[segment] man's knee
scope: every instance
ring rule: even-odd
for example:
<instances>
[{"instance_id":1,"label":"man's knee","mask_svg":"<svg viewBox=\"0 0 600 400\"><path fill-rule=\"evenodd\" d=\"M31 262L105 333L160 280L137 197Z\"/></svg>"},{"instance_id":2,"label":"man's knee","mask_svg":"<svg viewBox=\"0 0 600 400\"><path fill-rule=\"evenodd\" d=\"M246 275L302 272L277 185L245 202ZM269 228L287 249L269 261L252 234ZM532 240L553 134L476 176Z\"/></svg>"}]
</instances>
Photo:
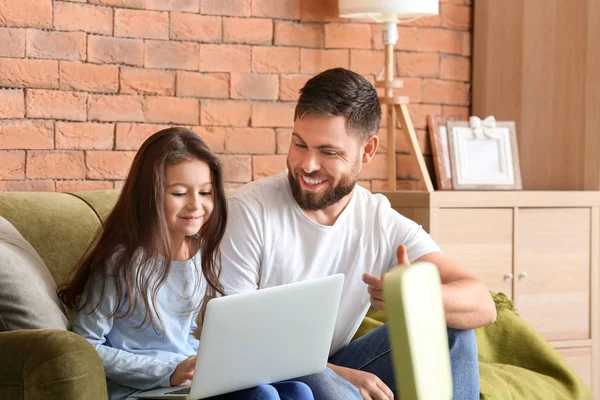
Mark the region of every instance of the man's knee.
<instances>
[{"instance_id":1,"label":"man's knee","mask_svg":"<svg viewBox=\"0 0 600 400\"><path fill-rule=\"evenodd\" d=\"M297 380L306 383L310 388L314 396L315 400L342 399L352 400L353 399L362 399L357 388L334 372L329 367L326 370L320 373L310 375L296 379Z\"/></svg>"}]
</instances>

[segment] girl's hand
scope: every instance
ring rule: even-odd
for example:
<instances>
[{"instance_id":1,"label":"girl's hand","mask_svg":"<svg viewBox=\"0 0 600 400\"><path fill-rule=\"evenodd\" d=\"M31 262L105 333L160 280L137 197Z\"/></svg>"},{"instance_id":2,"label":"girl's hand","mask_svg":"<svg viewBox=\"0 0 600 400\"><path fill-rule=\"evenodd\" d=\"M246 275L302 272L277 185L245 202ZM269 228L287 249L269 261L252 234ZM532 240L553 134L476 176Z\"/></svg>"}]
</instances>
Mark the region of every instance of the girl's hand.
<instances>
[{"instance_id":1,"label":"girl's hand","mask_svg":"<svg viewBox=\"0 0 600 400\"><path fill-rule=\"evenodd\" d=\"M178 386L182 385L188 381L192 379L195 367L196 360L197 356L190 356L178 364L175 370L172 374L170 378L170 382L171 386Z\"/></svg>"}]
</instances>

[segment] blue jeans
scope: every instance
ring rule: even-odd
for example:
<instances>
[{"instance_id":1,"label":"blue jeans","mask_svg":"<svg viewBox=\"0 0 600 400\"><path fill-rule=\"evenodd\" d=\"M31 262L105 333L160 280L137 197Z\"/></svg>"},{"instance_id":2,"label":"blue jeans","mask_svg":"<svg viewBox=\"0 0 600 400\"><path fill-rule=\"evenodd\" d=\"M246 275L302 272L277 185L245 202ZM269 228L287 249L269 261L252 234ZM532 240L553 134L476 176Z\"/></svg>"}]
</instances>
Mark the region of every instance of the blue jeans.
<instances>
[{"instance_id":1,"label":"blue jeans","mask_svg":"<svg viewBox=\"0 0 600 400\"><path fill-rule=\"evenodd\" d=\"M392 391L396 392L395 381L387 330L387 324L384 325L350 343L329 358L329 362L335 365L369 372L379 377ZM479 400L479 373L477 355L477 344L473 330L459 330L448 328L448 335L453 383L453 399L458 400ZM297 379L309 385L313 392L316 400L327 400L338 399L343 400L362 399L357 389L329 369L322 373L311 375Z\"/></svg>"},{"instance_id":2,"label":"blue jeans","mask_svg":"<svg viewBox=\"0 0 600 400\"><path fill-rule=\"evenodd\" d=\"M284 381L256 387L225 394L209 398L208 400L314 400L314 397L309 386L303 383L294 381Z\"/></svg>"}]
</instances>

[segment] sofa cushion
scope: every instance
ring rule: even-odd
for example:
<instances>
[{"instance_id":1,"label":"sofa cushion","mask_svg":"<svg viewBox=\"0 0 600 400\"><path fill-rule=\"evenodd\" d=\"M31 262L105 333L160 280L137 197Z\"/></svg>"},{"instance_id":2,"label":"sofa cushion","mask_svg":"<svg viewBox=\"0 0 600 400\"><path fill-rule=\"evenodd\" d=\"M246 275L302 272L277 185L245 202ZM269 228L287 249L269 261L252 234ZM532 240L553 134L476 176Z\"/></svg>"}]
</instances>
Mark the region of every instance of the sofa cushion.
<instances>
[{"instance_id":1,"label":"sofa cushion","mask_svg":"<svg viewBox=\"0 0 600 400\"><path fill-rule=\"evenodd\" d=\"M53 278L39 255L11 223L4 218L0 217L0 331L7 331L25 329L41 329L45 328L58 329L68 329L68 320L61 302L56 294L56 285Z\"/></svg>"}]
</instances>

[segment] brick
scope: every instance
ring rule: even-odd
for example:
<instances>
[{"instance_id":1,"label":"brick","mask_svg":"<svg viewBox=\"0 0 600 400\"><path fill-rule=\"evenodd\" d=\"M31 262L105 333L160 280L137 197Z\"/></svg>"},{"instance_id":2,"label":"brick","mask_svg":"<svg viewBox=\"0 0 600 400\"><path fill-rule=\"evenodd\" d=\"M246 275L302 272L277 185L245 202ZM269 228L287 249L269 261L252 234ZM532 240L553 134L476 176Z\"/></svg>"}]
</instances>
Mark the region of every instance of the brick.
<instances>
[{"instance_id":1,"label":"brick","mask_svg":"<svg viewBox=\"0 0 600 400\"><path fill-rule=\"evenodd\" d=\"M52 12L53 0L0 0L0 25L11 27L26 27L42 29L52 29Z\"/></svg>"},{"instance_id":2,"label":"brick","mask_svg":"<svg viewBox=\"0 0 600 400\"><path fill-rule=\"evenodd\" d=\"M242 16L251 16L251 0L201 0L201 14L210 15Z\"/></svg>"},{"instance_id":3,"label":"brick","mask_svg":"<svg viewBox=\"0 0 600 400\"><path fill-rule=\"evenodd\" d=\"M223 18L223 42L227 43L244 44L263 44L267 45L272 43L273 37L273 22L271 19L259 18Z\"/></svg>"},{"instance_id":4,"label":"brick","mask_svg":"<svg viewBox=\"0 0 600 400\"><path fill-rule=\"evenodd\" d=\"M425 79L423 89L423 101L429 103L438 103L446 105L460 105L464 106L470 104L470 85L466 83L450 81L426 80Z\"/></svg>"},{"instance_id":5,"label":"brick","mask_svg":"<svg viewBox=\"0 0 600 400\"><path fill-rule=\"evenodd\" d=\"M145 50L144 67L149 68L182 69L185 70L198 70L199 63L198 48L198 44L189 42L175 42L163 41L145 40Z\"/></svg>"},{"instance_id":6,"label":"brick","mask_svg":"<svg viewBox=\"0 0 600 400\"><path fill-rule=\"evenodd\" d=\"M29 151L27 157L26 178L31 179L79 179L85 177L85 168L84 153L81 151Z\"/></svg>"},{"instance_id":7,"label":"brick","mask_svg":"<svg viewBox=\"0 0 600 400\"><path fill-rule=\"evenodd\" d=\"M274 44L278 46L285 46L304 47L319 48L323 46L324 42L324 30L322 24L312 24L306 23L302 24L296 22L275 20L274 29Z\"/></svg>"},{"instance_id":8,"label":"brick","mask_svg":"<svg viewBox=\"0 0 600 400\"><path fill-rule=\"evenodd\" d=\"M306 49L301 49L300 54L300 72L307 74L317 74L328 69L334 68L336 67L349 68L349 50L328 50Z\"/></svg>"},{"instance_id":9,"label":"brick","mask_svg":"<svg viewBox=\"0 0 600 400\"><path fill-rule=\"evenodd\" d=\"M252 49L250 46L240 45L225 45L208 44L204 45L200 45L200 71L211 72L251 72Z\"/></svg>"},{"instance_id":10,"label":"brick","mask_svg":"<svg viewBox=\"0 0 600 400\"><path fill-rule=\"evenodd\" d=\"M252 15L254 16L271 18L299 20L300 16L300 0L252 0Z\"/></svg>"},{"instance_id":11,"label":"brick","mask_svg":"<svg viewBox=\"0 0 600 400\"><path fill-rule=\"evenodd\" d=\"M385 55L383 51L377 50L372 50L350 49L350 68L351 70L360 74L371 74L378 75L384 67L385 63Z\"/></svg>"},{"instance_id":12,"label":"brick","mask_svg":"<svg viewBox=\"0 0 600 400\"><path fill-rule=\"evenodd\" d=\"M407 154L401 154L397 156L396 166L397 172L397 178L403 180L420 181L420 171L416 162L417 161L413 161L412 156ZM433 171L433 165L431 156L424 156L425 163L427 167L428 171Z\"/></svg>"},{"instance_id":13,"label":"brick","mask_svg":"<svg viewBox=\"0 0 600 400\"><path fill-rule=\"evenodd\" d=\"M126 94L146 94L168 96L173 96L175 92L175 83L176 73L172 71L156 70L150 69L121 67L120 80L120 92Z\"/></svg>"},{"instance_id":14,"label":"brick","mask_svg":"<svg viewBox=\"0 0 600 400\"><path fill-rule=\"evenodd\" d=\"M233 182L246 183L252 181L252 158L248 155L222 155L220 156L223 167L223 177L225 182Z\"/></svg>"},{"instance_id":15,"label":"brick","mask_svg":"<svg viewBox=\"0 0 600 400\"><path fill-rule=\"evenodd\" d=\"M29 192L27 191L36 192L53 192L55 189L55 185L53 180L22 180L18 181L0 181L0 191Z\"/></svg>"},{"instance_id":16,"label":"brick","mask_svg":"<svg viewBox=\"0 0 600 400\"><path fill-rule=\"evenodd\" d=\"M84 123L56 122L55 131L55 140L57 149L82 150L109 150L113 148L115 124Z\"/></svg>"},{"instance_id":17,"label":"brick","mask_svg":"<svg viewBox=\"0 0 600 400\"><path fill-rule=\"evenodd\" d=\"M93 4L108 6L126 8L141 9L145 8L146 0L88 0L88 3Z\"/></svg>"},{"instance_id":18,"label":"brick","mask_svg":"<svg viewBox=\"0 0 600 400\"><path fill-rule=\"evenodd\" d=\"M370 49L372 46L372 30L370 24L348 23L331 23L325 25L325 48L355 48Z\"/></svg>"},{"instance_id":19,"label":"brick","mask_svg":"<svg viewBox=\"0 0 600 400\"><path fill-rule=\"evenodd\" d=\"M25 175L25 151L0 151L0 158L2 161L2 168L0 168L0 180L12 180L23 179Z\"/></svg>"},{"instance_id":20,"label":"brick","mask_svg":"<svg viewBox=\"0 0 600 400\"><path fill-rule=\"evenodd\" d=\"M471 81L471 61L469 58L461 57L446 56L442 56L441 61L440 74L440 78L446 80L455 80L467 82Z\"/></svg>"},{"instance_id":21,"label":"brick","mask_svg":"<svg viewBox=\"0 0 600 400\"><path fill-rule=\"evenodd\" d=\"M457 117L460 119L458 120L468 121L469 118L471 114L470 113L470 108L468 107L450 106L442 106L442 116L446 117L453 116Z\"/></svg>"},{"instance_id":22,"label":"brick","mask_svg":"<svg viewBox=\"0 0 600 400\"><path fill-rule=\"evenodd\" d=\"M435 16L423 17L418 19L410 23L412 25L418 27L430 27L439 28L441 25L441 20L439 15L433 15Z\"/></svg>"},{"instance_id":23,"label":"brick","mask_svg":"<svg viewBox=\"0 0 600 400\"><path fill-rule=\"evenodd\" d=\"M360 181L357 181L357 185L358 185L368 190L370 190L371 186L371 181L362 180L358 180Z\"/></svg>"},{"instance_id":24,"label":"brick","mask_svg":"<svg viewBox=\"0 0 600 400\"><path fill-rule=\"evenodd\" d=\"M472 35L468 34L464 34L466 35L463 35L463 40L462 55L465 56L471 56L472 52Z\"/></svg>"},{"instance_id":25,"label":"brick","mask_svg":"<svg viewBox=\"0 0 600 400\"><path fill-rule=\"evenodd\" d=\"M420 190L424 190L420 181L410 180L397 180L396 185L396 190L405 190L409 191ZM388 191L388 184L387 180L371 180L371 190L375 192Z\"/></svg>"},{"instance_id":26,"label":"brick","mask_svg":"<svg viewBox=\"0 0 600 400\"><path fill-rule=\"evenodd\" d=\"M28 29L27 34L26 54L28 58L54 59L83 61L86 57L86 34L83 32L51 32Z\"/></svg>"},{"instance_id":27,"label":"brick","mask_svg":"<svg viewBox=\"0 0 600 400\"><path fill-rule=\"evenodd\" d=\"M281 75L280 78L279 88L280 86L279 100L288 100L297 101L299 96L299 91L306 83L311 77L310 75Z\"/></svg>"},{"instance_id":28,"label":"brick","mask_svg":"<svg viewBox=\"0 0 600 400\"><path fill-rule=\"evenodd\" d=\"M143 40L118 38L95 36L88 36L88 51L87 60L92 63L111 64L122 64L136 66L143 66L144 60L144 45Z\"/></svg>"},{"instance_id":29,"label":"brick","mask_svg":"<svg viewBox=\"0 0 600 400\"><path fill-rule=\"evenodd\" d=\"M0 57L21 58L25 57L25 29L5 28L0 28L0 43L2 43L2 46L0 46Z\"/></svg>"},{"instance_id":30,"label":"brick","mask_svg":"<svg viewBox=\"0 0 600 400\"><path fill-rule=\"evenodd\" d=\"M273 129L261 128L227 128L225 134L225 152L229 153L248 154L271 154L275 153L276 147L275 132Z\"/></svg>"},{"instance_id":31,"label":"brick","mask_svg":"<svg viewBox=\"0 0 600 400\"><path fill-rule=\"evenodd\" d=\"M54 145L54 125L52 121L36 120L5 120L0 122L0 149L52 149Z\"/></svg>"},{"instance_id":32,"label":"brick","mask_svg":"<svg viewBox=\"0 0 600 400\"><path fill-rule=\"evenodd\" d=\"M178 97L218 98L229 98L229 84L230 78L229 74L223 73L198 73L183 71L178 71L176 82L176 93Z\"/></svg>"},{"instance_id":33,"label":"brick","mask_svg":"<svg viewBox=\"0 0 600 400\"><path fill-rule=\"evenodd\" d=\"M394 47L395 50L414 51L419 51L418 32L418 28L413 26L406 26L398 25L398 39ZM382 30L381 24L371 24L372 32L372 43L374 49L384 49Z\"/></svg>"},{"instance_id":34,"label":"brick","mask_svg":"<svg viewBox=\"0 0 600 400\"><path fill-rule=\"evenodd\" d=\"M288 47L266 47L256 46L252 48L252 69L254 72L269 73L298 73L300 68L300 54L299 49Z\"/></svg>"},{"instance_id":35,"label":"brick","mask_svg":"<svg viewBox=\"0 0 600 400\"><path fill-rule=\"evenodd\" d=\"M471 16L472 12L472 8L468 6L449 4L440 4L440 10L441 26L447 28L452 29L469 31L472 26L472 20Z\"/></svg>"},{"instance_id":36,"label":"brick","mask_svg":"<svg viewBox=\"0 0 600 400\"><path fill-rule=\"evenodd\" d=\"M256 155L252 156L253 178L255 180L279 174L287 168L286 159L287 161L287 155Z\"/></svg>"},{"instance_id":37,"label":"brick","mask_svg":"<svg viewBox=\"0 0 600 400\"><path fill-rule=\"evenodd\" d=\"M462 54L463 50L463 35L468 35L468 33L456 31L430 28L420 28L418 32L420 51L425 52L437 52L449 54Z\"/></svg>"},{"instance_id":38,"label":"brick","mask_svg":"<svg viewBox=\"0 0 600 400\"><path fill-rule=\"evenodd\" d=\"M226 127L211 127L195 126L190 128L195 131L213 152L218 153L223 153L225 150L225 134L226 130L231 129Z\"/></svg>"},{"instance_id":39,"label":"brick","mask_svg":"<svg viewBox=\"0 0 600 400\"><path fill-rule=\"evenodd\" d=\"M169 16L167 12L149 11L143 10L137 10L117 9L115 12L114 36L117 37L143 38L148 39L169 39Z\"/></svg>"},{"instance_id":40,"label":"brick","mask_svg":"<svg viewBox=\"0 0 600 400\"><path fill-rule=\"evenodd\" d=\"M302 0L300 3L300 20L303 22L312 22L335 21L340 21L338 14L338 0Z\"/></svg>"},{"instance_id":41,"label":"brick","mask_svg":"<svg viewBox=\"0 0 600 400\"><path fill-rule=\"evenodd\" d=\"M67 180L65 181L56 181L56 192L61 192L68 193L88 191L95 190L108 190L113 189L114 186L112 181L101 181L79 180Z\"/></svg>"},{"instance_id":42,"label":"brick","mask_svg":"<svg viewBox=\"0 0 600 400\"><path fill-rule=\"evenodd\" d=\"M115 146L116 150L135 150L137 151L146 139L155 133L169 127L169 125L146 124L128 123L117 123L115 138Z\"/></svg>"},{"instance_id":43,"label":"brick","mask_svg":"<svg viewBox=\"0 0 600 400\"><path fill-rule=\"evenodd\" d=\"M441 115L442 110L440 105L426 104L412 104L408 107L411 118L413 125L416 129L427 129L427 115Z\"/></svg>"},{"instance_id":44,"label":"brick","mask_svg":"<svg viewBox=\"0 0 600 400\"><path fill-rule=\"evenodd\" d=\"M281 128L276 128L276 152L279 154L288 154L289 149L291 141L292 133L293 129Z\"/></svg>"},{"instance_id":45,"label":"brick","mask_svg":"<svg viewBox=\"0 0 600 400\"><path fill-rule=\"evenodd\" d=\"M397 52L396 55L397 70L399 76L422 77L439 77L440 73L440 56L436 53L425 53L421 52L417 53Z\"/></svg>"},{"instance_id":46,"label":"brick","mask_svg":"<svg viewBox=\"0 0 600 400\"><path fill-rule=\"evenodd\" d=\"M403 77L401 80L403 81L404 87L396 90L396 94L402 96L408 96L410 103L418 103L422 101L422 79L418 78L411 78Z\"/></svg>"},{"instance_id":47,"label":"brick","mask_svg":"<svg viewBox=\"0 0 600 400\"><path fill-rule=\"evenodd\" d=\"M80 121L85 121L87 116L86 110L87 100L87 94L69 91L43 90L28 90L26 94L26 116L29 118L37 118L60 119Z\"/></svg>"},{"instance_id":48,"label":"brick","mask_svg":"<svg viewBox=\"0 0 600 400\"><path fill-rule=\"evenodd\" d=\"M277 103L259 102L252 103L252 127L293 127L293 121L294 111L296 103L292 102L281 102Z\"/></svg>"},{"instance_id":49,"label":"brick","mask_svg":"<svg viewBox=\"0 0 600 400\"><path fill-rule=\"evenodd\" d=\"M207 16L185 13L178 13L172 12L170 22L170 38L177 40L189 40L201 42L220 42L222 37L222 18L217 16Z\"/></svg>"},{"instance_id":50,"label":"brick","mask_svg":"<svg viewBox=\"0 0 600 400\"><path fill-rule=\"evenodd\" d=\"M90 95L88 109L88 120L93 121L109 121L140 122L144 121L143 104L143 98L139 96L121 95L116 96L100 95Z\"/></svg>"},{"instance_id":51,"label":"brick","mask_svg":"<svg viewBox=\"0 0 600 400\"><path fill-rule=\"evenodd\" d=\"M25 109L24 90L0 90L0 119L21 118L25 118Z\"/></svg>"},{"instance_id":52,"label":"brick","mask_svg":"<svg viewBox=\"0 0 600 400\"><path fill-rule=\"evenodd\" d=\"M272 74L240 73L231 73L231 99L249 99L272 100L277 100L279 95L279 79L278 75Z\"/></svg>"},{"instance_id":53,"label":"brick","mask_svg":"<svg viewBox=\"0 0 600 400\"><path fill-rule=\"evenodd\" d=\"M251 115L251 104L245 101L229 100L202 100L201 107L201 125L206 126L210 125L221 126L248 126Z\"/></svg>"},{"instance_id":54,"label":"brick","mask_svg":"<svg viewBox=\"0 0 600 400\"><path fill-rule=\"evenodd\" d=\"M198 125L200 120L200 105L198 100L194 99L186 99L173 97L153 96L146 98L144 109L145 119L147 122L156 123L187 124Z\"/></svg>"},{"instance_id":55,"label":"brick","mask_svg":"<svg viewBox=\"0 0 600 400\"><path fill-rule=\"evenodd\" d=\"M124 151L88 151L86 155L87 177L89 179L123 179L126 177L136 152Z\"/></svg>"},{"instance_id":56,"label":"brick","mask_svg":"<svg viewBox=\"0 0 600 400\"><path fill-rule=\"evenodd\" d=\"M55 1L54 4L54 29L61 31L82 31L92 33L107 35L112 35L113 27L113 10L109 8L89 5Z\"/></svg>"},{"instance_id":57,"label":"brick","mask_svg":"<svg viewBox=\"0 0 600 400\"><path fill-rule=\"evenodd\" d=\"M371 160L369 164L363 164L360 174L360 179L364 180L375 179L387 179L387 156L383 154L376 154Z\"/></svg>"},{"instance_id":58,"label":"brick","mask_svg":"<svg viewBox=\"0 0 600 400\"><path fill-rule=\"evenodd\" d=\"M198 13L200 9L200 0L146 0L146 9L158 10L171 11L177 11L194 13Z\"/></svg>"},{"instance_id":59,"label":"brick","mask_svg":"<svg viewBox=\"0 0 600 400\"><path fill-rule=\"evenodd\" d=\"M119 68L115 66L84 64L69 62L60 62L60 90L67 90L84 91L106 93L117 93L119 86Z\"/></svg>"},{"instance_id":60,"label":"brick","mask_svg":"<svg viewBox=\"0 0 600 400\"><path fill-rule=\"evenodd\" d=\"M425 127L424 129L415 129L415 131L421 152L424 154L431 154L431 146L427 132ZM405 134L400 130L398 130L399 135L397 136L396 145L396 153L408 154L412 153L412 147L407 140ZM439 107L437 106L429 106L432 107Z\"/></svg>"}]
</instances>

